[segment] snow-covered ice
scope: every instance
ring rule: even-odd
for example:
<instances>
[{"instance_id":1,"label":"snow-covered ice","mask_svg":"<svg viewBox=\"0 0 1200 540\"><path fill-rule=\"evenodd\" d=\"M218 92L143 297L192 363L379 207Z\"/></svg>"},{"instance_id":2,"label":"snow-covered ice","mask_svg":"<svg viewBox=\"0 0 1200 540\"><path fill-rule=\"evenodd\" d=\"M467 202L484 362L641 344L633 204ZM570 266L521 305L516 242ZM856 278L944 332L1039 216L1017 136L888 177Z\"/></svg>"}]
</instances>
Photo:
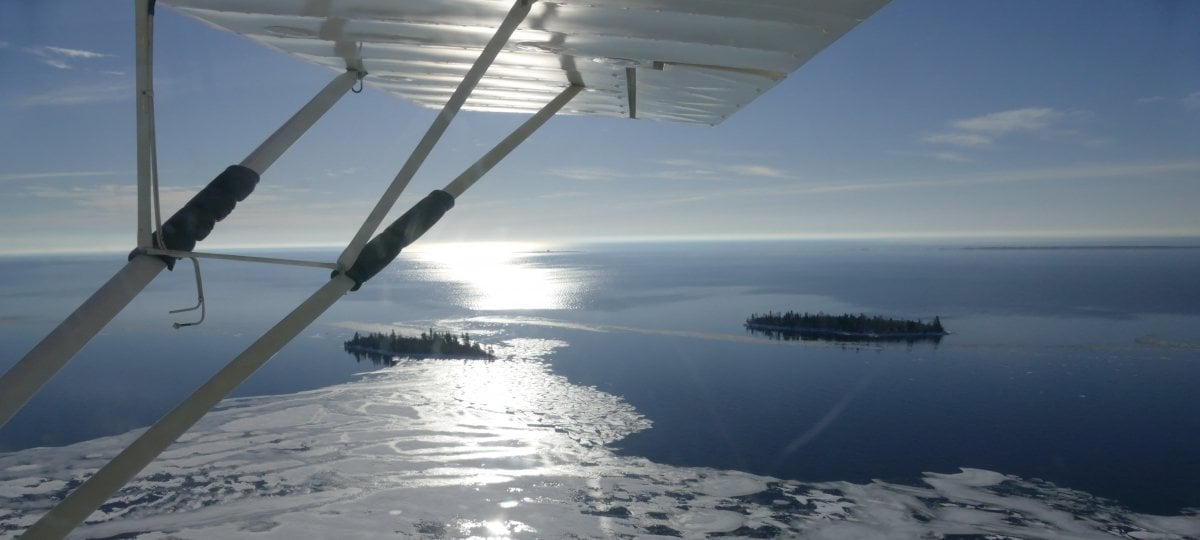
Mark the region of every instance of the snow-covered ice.
<instances>
[{"instance_id":1,"label":"snow-covered ice","mask_svg":"<svg viewBox=\"0 0 1200 540\"><path fill-rule=\"evenodd\" d=\"M440 538L701 537L911 538L966 534L1024 538L1200 538L1200 516L1165 517L1137 514L1085 493L987 471L966 469L954 474L928 474L922 486L883 483L806 483L722 470L668 466L614 454L607 446L652 424L619 397L568 382L540 361L563 342L518 338L496 348L503 361L410 361L366 375L354 382L296 394L226 400L75 531L75 537L166 538L375 538L383 536ZM0 536L13 538L138 434L132 433L56 448L41 448L0 455Z\"/></svg>"}]
</instances>

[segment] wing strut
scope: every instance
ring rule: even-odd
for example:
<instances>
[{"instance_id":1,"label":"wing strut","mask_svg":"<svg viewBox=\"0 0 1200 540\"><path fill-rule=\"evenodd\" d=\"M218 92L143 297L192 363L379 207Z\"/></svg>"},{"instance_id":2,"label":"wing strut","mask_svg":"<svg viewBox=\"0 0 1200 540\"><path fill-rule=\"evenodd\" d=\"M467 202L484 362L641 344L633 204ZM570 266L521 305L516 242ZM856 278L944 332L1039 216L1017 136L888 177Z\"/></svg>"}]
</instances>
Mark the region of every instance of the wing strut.
<instances>
[{"instance_id":1,"label":"wing strut","mask_svg":"<svg viewBox=\"0 0 1200 540\"><path fill-rule=\"evenodd\" d=\"M377 229L400 195L431 151L515 30L529 13L533 0L516 0L506 17L433 122L408 159L338 259L339 267L345 269L353 266L367 240Z\"/></svg>"},{"instance_id":2,"label":"wing strut","mask_svg":"<svg viewBox=\"0 0 1200 540\"><path fill-rule=\"evenodd\" d=\"M149 248L152 243L152 234L151 194L154 190L156 169L156 145L154 129L153 60L153 29L155 0L135 0L135 60L137 161L137 248Z\"/></svg>"},{"instance_id":3,"label":"wing strut","mask_svg":"<svg viewBox=\"0 0 1200 540\"><path fill-rule=\"evenodd\" d=\"M583 87L572 85L563 90L558 96L447 185L443 190L435 190L364 246L356 264L346 271L334 271L330 280L299 305L169 413L157 422L29 529L25 535L29 538L62 538L198 421L214 406L313 322L347 292L358 288L394 259L403 248L409 245L435 224L454 205L454 200L579 93Z\"/></svg>"},{"instance_id":4,"label":"wing strut","mask_svg":"<svg viewBox=\"0 0 1200 540\"><path fill-rule=\"evenodd\" d=\"M348 291L357 289L394 259L402 249L420 237L452 207L456 198L583 90L581 86L571 85L450 183L445 190L435 190L369 242L365 238L373 233L437 142L512 33L528 13L533 0L518 0L488 44L341 256L329 281L126 448L33 525L24 535L29 538L62 538L77 526L109 497L131 479L222 399L314 321ZM279 144L274 134L239 167L268 166L291 142ZM168 263L146 254L164 251L144 248L134 260L158 261L147 282ZM345 82L342 93L359 78L348 73L336 80ZM204 195L202 191L181 213ZM165 248L174 248L169 240Z\"/></svg>"},{"instance_id":5,"label":"wing strut","mask_svg":"<svg viewBox=\"0 0 1200 540\"><path fill-rule=\"evenodd\" d=\"M0 426L6 424L26 402L152 281L164 269L174 264L174 257L152 255L171 252L149 248L153 241L149 231L149 212L143 215L142 206L149 208L149 182L142 179L143 163L150 171L152 159L150 152L139 150L139 176L138 249L133 254L130 261L0 378ZM333 80L237 166L244 176L253 175L254 181L331 107L363 75L359 72L347 71ZM138 112L139 120L138 137L140 150L146 145L143 135L153 138L152 107L148 116L143 101L152 101L152 91L147 80L144 88L140 73L143 55L139 55ZM152 14L150 0L137 0L136 11L139 49L149 46ZM210 201L204 193L220 192L230 197L229 179L224 173L192 201L203 198L205 203ZM203 238L209 232L205 230L190 243ZM168 241L166 248L181 248ZM233 201L224 201L228 208L232 210ZM192 246L183 246L179 251L190 251Z\"/></svg>"}]
</instances>

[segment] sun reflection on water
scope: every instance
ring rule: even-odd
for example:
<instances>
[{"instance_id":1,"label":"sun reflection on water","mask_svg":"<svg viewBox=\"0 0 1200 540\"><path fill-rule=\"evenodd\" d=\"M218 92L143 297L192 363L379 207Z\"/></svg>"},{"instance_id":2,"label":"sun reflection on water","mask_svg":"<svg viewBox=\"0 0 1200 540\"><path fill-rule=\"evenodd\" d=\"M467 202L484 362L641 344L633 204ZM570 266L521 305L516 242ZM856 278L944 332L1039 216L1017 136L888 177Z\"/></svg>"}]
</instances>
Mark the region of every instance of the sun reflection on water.
<instances>
[{"instance_id":1,"label":"sun reflection on water","mask_svg":"<svg viewBox=\"0 0 1200 540\"><path fill-rule=\"evenodd\" d=\"M425 279L463 284L463 294L456 300L465 307L482 311L571 309L577 307L580 293L584 290L587 281L585 273L575 268L554 267L547 264L546 257L553 254L545 245L528 243L490 242L484 243L441 244L424 246L422 250L414 253L416 260L425 265Z\"/></svg>"},{"instance_id":2,"label":"sun reflection on water","mask_svg":"<svg viewBox=\"0 0 1200 540\"><path fill-rule=\"evenodd\" d=\"M470 520L462 520L457 523L457 531L463 538L478 539L500 539L511 538L513 534L522 534L535 533L537 530L522 522L511 520L474 521Z\"/></svg>"}]
</instances>

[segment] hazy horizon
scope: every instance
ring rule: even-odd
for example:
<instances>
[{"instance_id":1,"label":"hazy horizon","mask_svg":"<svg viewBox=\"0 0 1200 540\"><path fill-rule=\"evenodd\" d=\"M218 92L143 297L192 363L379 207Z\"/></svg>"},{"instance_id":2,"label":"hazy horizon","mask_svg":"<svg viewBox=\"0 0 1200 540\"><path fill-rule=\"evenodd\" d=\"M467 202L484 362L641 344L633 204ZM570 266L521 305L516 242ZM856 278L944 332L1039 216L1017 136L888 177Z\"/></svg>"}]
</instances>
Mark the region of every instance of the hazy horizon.
<instances>
[{"instance_id":1,"label":"hazy horizon","mask_svg":"<svg viewBox=\"0 0 1200 540\"><path fill-rule=\"evenodd\" d=\"M722 243L739 242L768 243L772 242L857 243L884 245L940 245L964 247L1022 247L1026 245L1037 247L1049 246L1062 247L1131 247L1200 248L1200 234L1179 235L1025 234L981 234L941 235L937 234L915 235L854 234L751 236L657 236L627 237L486 239L472 240L453 240L423 239L404 249L405 253L417 253L443 246L468 246L476 244L502 247L506 245L519 246L513 250L552 249L559 246L580 246L614 244L695 243ZM194 251L200 253L236 253L308 250L342 250L346 245L330 242L326 243L259 244L198 244ZM129 245L69 246L7 251L0 251L0 257L23 257L69 255L127 255L135 248L131 240Z\"/></svg>"}]
</instances>

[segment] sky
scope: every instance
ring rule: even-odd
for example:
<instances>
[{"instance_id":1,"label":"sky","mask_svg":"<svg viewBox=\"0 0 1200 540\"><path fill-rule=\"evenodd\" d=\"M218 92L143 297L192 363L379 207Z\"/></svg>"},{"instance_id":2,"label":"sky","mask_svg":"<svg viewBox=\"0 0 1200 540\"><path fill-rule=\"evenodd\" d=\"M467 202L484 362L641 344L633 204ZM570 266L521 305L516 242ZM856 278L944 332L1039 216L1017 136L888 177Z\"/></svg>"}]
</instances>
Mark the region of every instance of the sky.
<instances>
[{"instance_id":1,"label":"sky","mask_svg":"<svg viewBox=\"0 0 1200 540\"><path fill-rule=\"evenodd\" d=\"M1125 238L1200 237L1200 2L1095 0L961 2L952 0L894 0L764 95L715 128L589 117L556 117L464 196L426 241L547 241L734 238ZM132 3L104 0L0 1L0 252L127 250L135 244L135 149ZM161 8L156 18L156 113L163 209L169 215L228 164L237 163L336 74ZM347 96L264 175L258 189L197 248L345 244L433 120L435 114L369 88ZM393 218L430 190L440 188L525 119L517 115L466 112L459 115L392 213Z\"/></svg>"}]
</instances>

